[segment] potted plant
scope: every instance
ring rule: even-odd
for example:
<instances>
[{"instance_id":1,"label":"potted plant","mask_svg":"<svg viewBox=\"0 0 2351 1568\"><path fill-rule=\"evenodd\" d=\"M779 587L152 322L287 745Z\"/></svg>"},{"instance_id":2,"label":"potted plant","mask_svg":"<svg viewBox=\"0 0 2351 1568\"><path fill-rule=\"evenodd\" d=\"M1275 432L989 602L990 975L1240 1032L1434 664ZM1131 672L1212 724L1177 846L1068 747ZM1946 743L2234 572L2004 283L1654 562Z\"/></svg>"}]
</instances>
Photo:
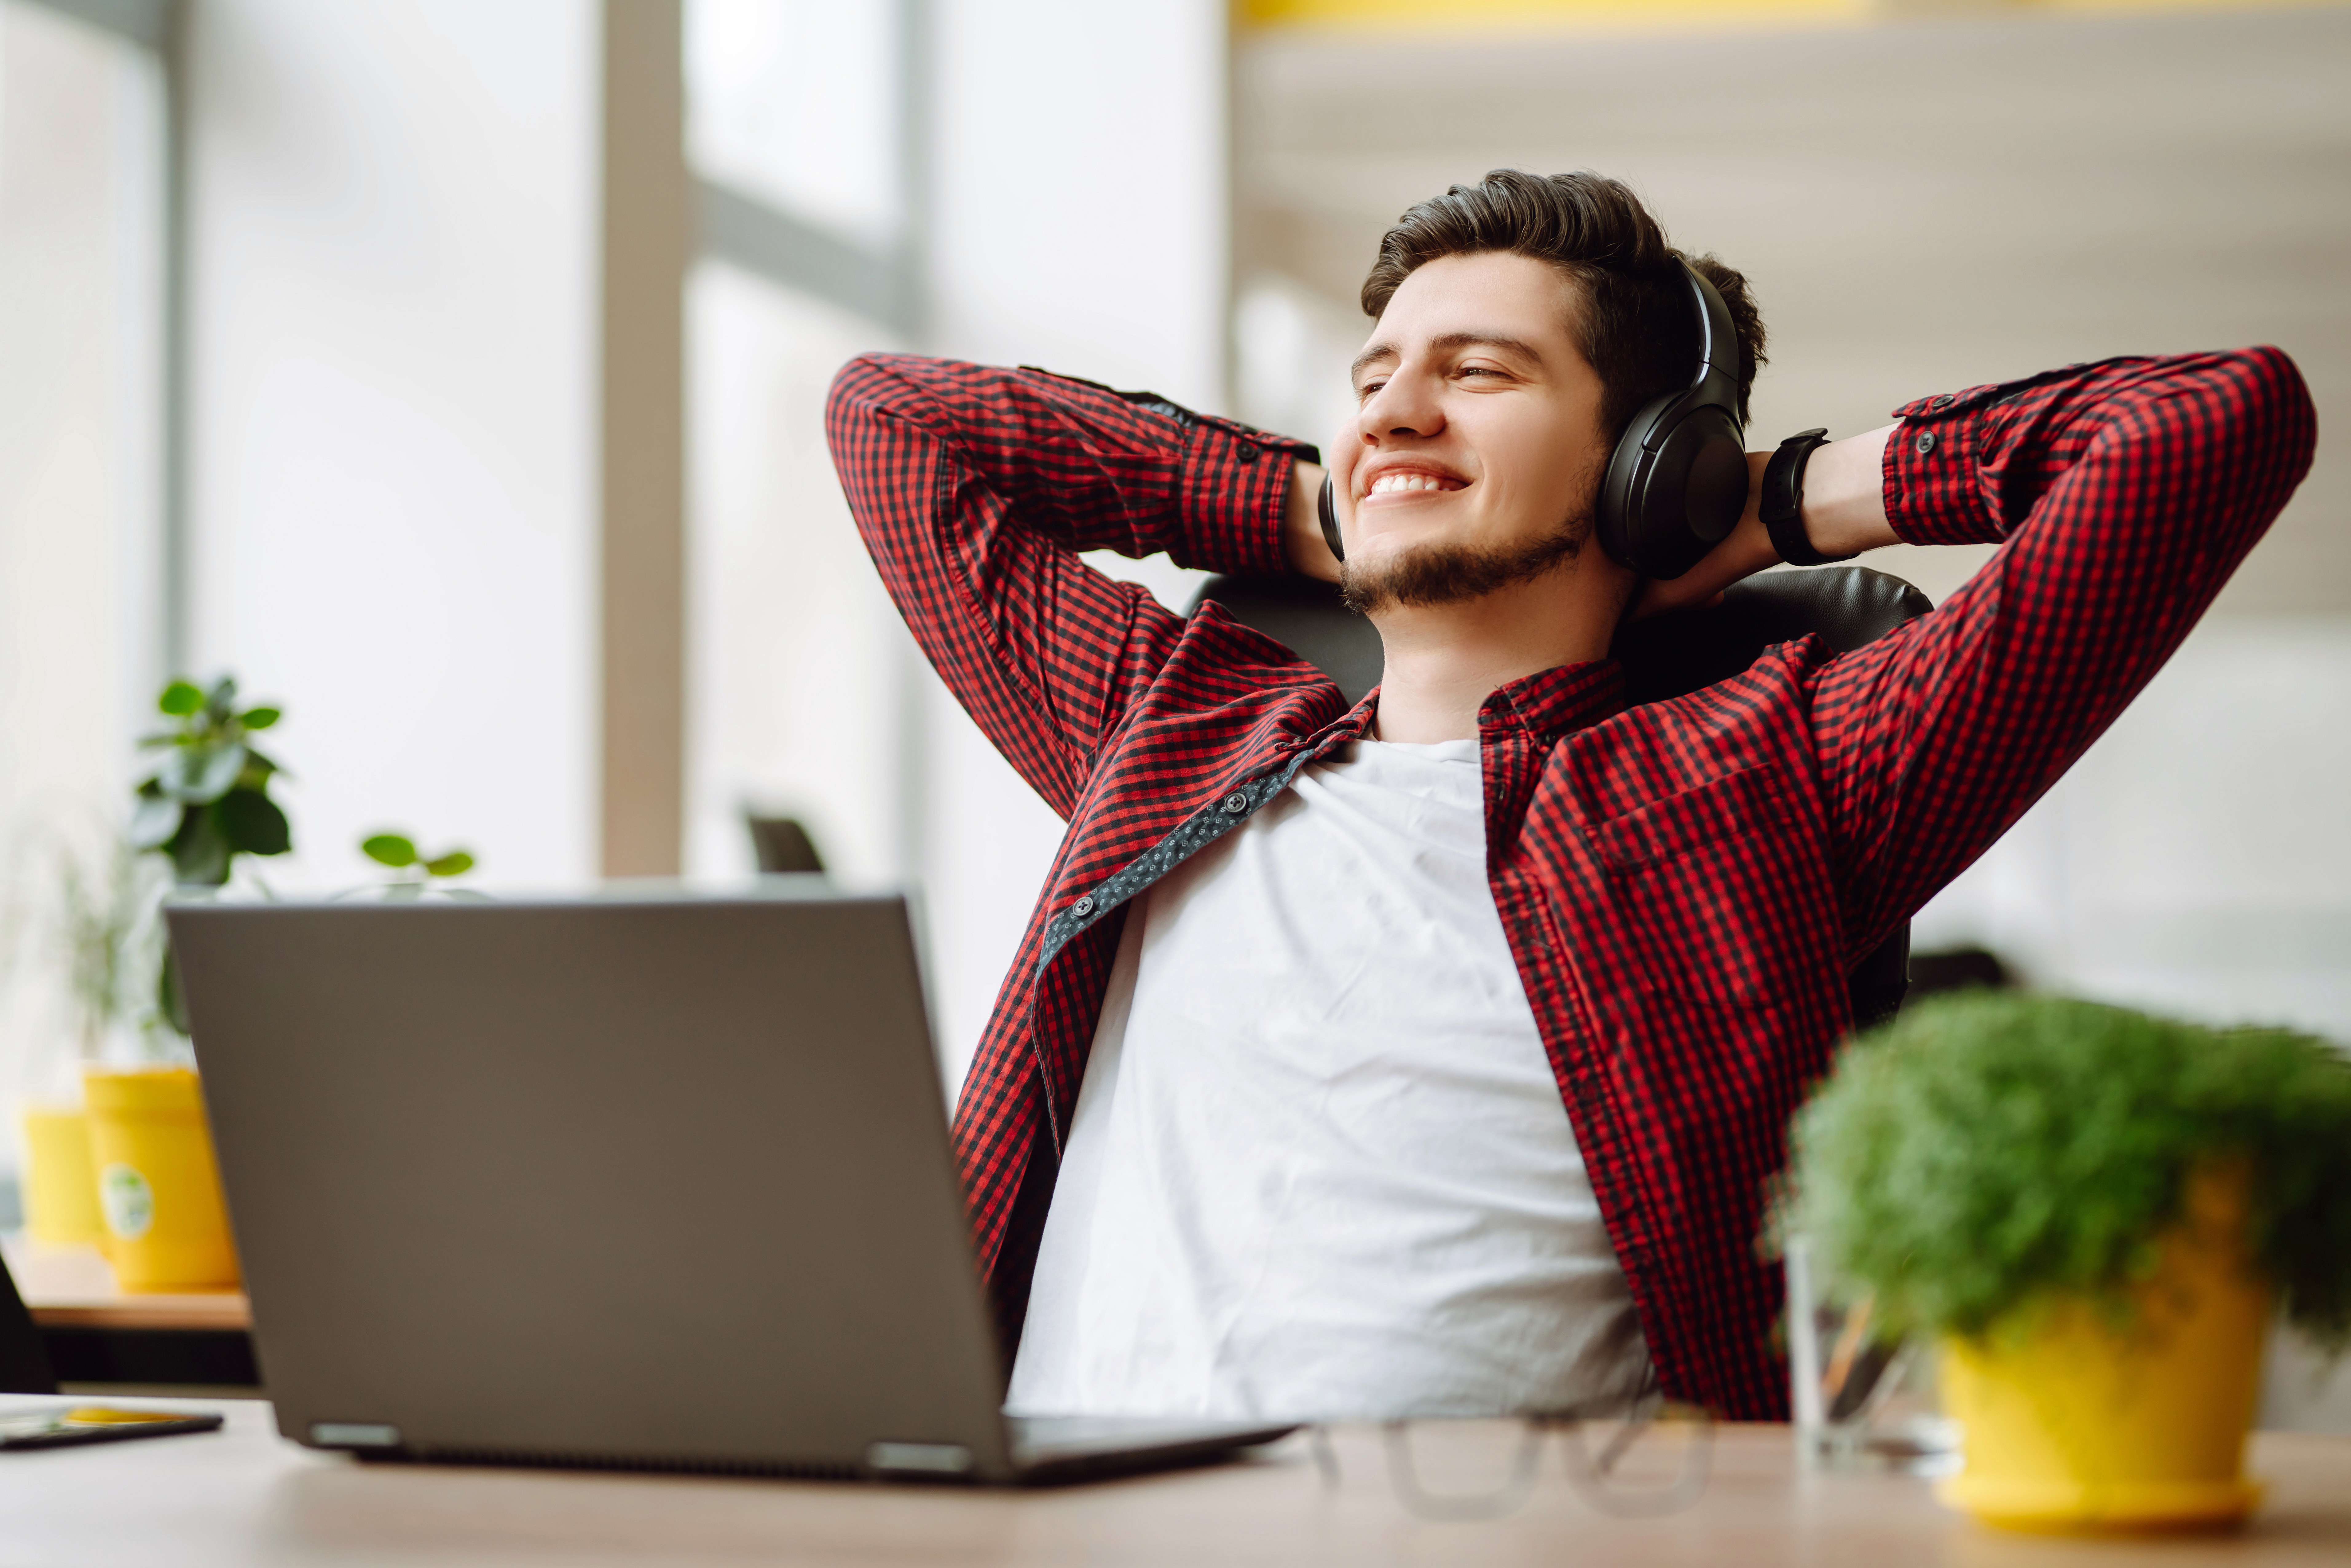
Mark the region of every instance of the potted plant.
<instances>
[{"instance_id":1,"label":"potted plant","mask_svg":"<svg viewBox=\"0 0 2351 1568\"><path fill-rule=\"evenodd\" d=\"M2169 1528L2225 1525L2244 1517L2260 1497L2241 1469L2273 1309L2333 1354L2351 1342L2351 1063L2319 1040L2271 1030L2218 1030L2070 998L1966 991L1928 1002L1852 1046L1793 1125L1793 1225L1838 1275L1870 1290L1881 1332L1936 1335L1946 1409L1964 1427L1965 1469L1941 1485L1946 1500L1989 1521L2026 1528Z\"/></svg>"},{"instance_id":2,"label":"potted plant","mask_svg":"<svg viewBox=\"0 0 2351 1568\"><path fill-rule=\"evenodd\" d=\"M174 966L166 947L156 967L154 993L163 1047L140 1064L91 1064L84 1071L89 1140L110 1256L126 1291L234 1287L239 1276L195 1069L185 1040L188 1027ZM267 792L279 767L253 745L251 737L277 724L280 711L268 706L238 709L235 679L223 676L208 691L183 679L170 683L158 698L158 709L174 723L141 743L162 755L138 789L128 837L134 849L162 856L179 890L214 889L228 883L239 855L282 855L292 847L287 819Z\"/></svg>"},{"instance_id":3,"label":"potted plant","mask_svg":"<svg viewBox=\"0 0 2351 1568\"><path fill-rule=\"evenodd\" d=\"M75 824L44 835L33 844L16 879L22 902L12 900L0 938L7 967L38 968L61 1013L57 1052L35 1052L37 1089L19 1104L26 1228L37 1240L52 1245L99 1245L105 1239L80 1081L82 1065L120 1053L144 1021L145 992L152 991L153 956L160 938L153 915L159 889L151 867L116 832L101 826L85 833Z\"/></svg>"}]
</instances>

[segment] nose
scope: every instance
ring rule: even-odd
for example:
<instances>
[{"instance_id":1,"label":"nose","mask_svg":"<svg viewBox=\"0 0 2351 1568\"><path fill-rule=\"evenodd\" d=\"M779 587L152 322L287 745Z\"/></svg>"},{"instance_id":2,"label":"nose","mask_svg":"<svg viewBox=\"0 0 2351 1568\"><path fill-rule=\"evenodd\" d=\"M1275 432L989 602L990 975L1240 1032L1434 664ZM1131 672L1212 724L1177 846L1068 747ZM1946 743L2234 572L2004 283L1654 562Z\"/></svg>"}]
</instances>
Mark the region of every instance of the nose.
<instances>
[{"instance_id":1,"label":"nose","mask_svg":"<svg viewBox=\"0 0 2351 1568\"><path fill-rule=\"evenodd\" d=\"M1438 389L1431 378L1401 365L1361 407L1356 423L1364 445L1375 449L1389 441L1433 438L1444 429L1445 422Z\"/></svg>"}]
</instances>

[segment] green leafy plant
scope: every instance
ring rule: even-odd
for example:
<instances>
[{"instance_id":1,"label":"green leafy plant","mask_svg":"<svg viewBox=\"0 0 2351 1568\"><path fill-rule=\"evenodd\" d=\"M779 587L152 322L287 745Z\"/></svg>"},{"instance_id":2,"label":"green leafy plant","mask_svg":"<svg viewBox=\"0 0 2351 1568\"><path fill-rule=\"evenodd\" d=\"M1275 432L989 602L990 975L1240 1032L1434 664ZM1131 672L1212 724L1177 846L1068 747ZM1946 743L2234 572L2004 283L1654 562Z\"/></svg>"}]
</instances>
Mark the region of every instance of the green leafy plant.
<instances>
[{"instance_id":1,"label":"green leafy plant","mask_svg":"<svg viewBox=\"0 0 2351 1568\"><path fill-rule=\"evenodd\" d=\"M2334 1353L2351 1345L2351 1063L2324 1041L2273 1030L2218 1030L2075 999L1967 991L1930 1000L1853 1045L1795 1123L1792 1222L1834 1272L1873 1290L1886 1328L1979 1336L2022 1326L2060 1298L2086 1299L2117 1318L2127 1317L2130 1289L2152 1274L2161 1235L2181 1218L2189 1174L2207 1163L2243 1161L2252 1174L2248 1244L2291 1322Z\"/></svg>"},{"instance_id":2,"label":"green leafy plant","mask_svg":"<svg viewBox=\"0 0 2351 1568\"><path fill-rule=\"evenodd\" d=\"M129 836L135 849L168 855L181 886L219 886L229 881L235 855L282 855L291 849L290 827L283 811L268 796L269 782L281 768L252 745L250 737L277 724L281 711L269 706L235 710L235 680L224 675L208 693L183 678L165 686L158 701L159 711L176 721L172 727L142 738L141 747L163 752L152 773L139 785Z\"/></svg>"},{"instance_id":3,"label":"green leafy plant","mask_svg":"<svg viewBox=\"0 0 2351 1568\"><path fill-rule=\"evenodd\" d=\"M252 745L250 736L277 725L282 713L272 706L236 710L236 681L225 674L208 691L181 678L163 687L157 709L176 722L171 727L142 737L141 747L163 753L152 772L138 786L128 837L135 851L158 852L170 860L175 883L182 888L219 887L229 882L238 854L266 856L287 853L291 848L290 825L267 791L280 767ZM183 1037L190 1029L172 957L166 948L160 963L155 991L158 1015Z\"/></svg>"},{"instance_id":4,"label":"green leafy plant","mask_svg":"<svg viewBox=\"0 0 2351 1568\"><path fill-rule=\"evenodd\" d=\"M454 878L472 870L475 863L475 857L465 850L454 848L432 858L423 857L413 840L397 832L381 832L364 839L360 845L362 853L381 864L404 873L400 880L421 884L432 879Z\"/></svg>"}]
</instances>

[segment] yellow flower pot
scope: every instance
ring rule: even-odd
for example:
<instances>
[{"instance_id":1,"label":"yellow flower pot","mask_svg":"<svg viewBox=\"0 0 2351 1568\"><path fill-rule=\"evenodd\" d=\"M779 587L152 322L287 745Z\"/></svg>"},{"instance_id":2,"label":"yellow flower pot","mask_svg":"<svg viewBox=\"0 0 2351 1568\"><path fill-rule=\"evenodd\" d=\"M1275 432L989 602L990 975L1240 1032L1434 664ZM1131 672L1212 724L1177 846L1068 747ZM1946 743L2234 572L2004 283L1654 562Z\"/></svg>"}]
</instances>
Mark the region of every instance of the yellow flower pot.
<instances>
[{"instance_id":1,"label":"yellow flower pot","mask_svg":"<svg viewBox=\"0 0 2351 1568\"><path fill-rule=\"evenodd\" d=\"M104 1239L104 1225L99 1204L87 1115L80 1106L30 1103L21 1109L26 1164L24 1174L26 1225L35 1240L52 1245L98 1245Z\"/></svg>"},{"instance_id":2,"label":"yellow flower pot","mask_svg":"<svg viewBox=\"0 0 2351 1568\"><path fill-rule=\"evenodd\" d=\"M2245 1440L2255 1411L2272 1291L2252 1270L2244 1248L2247 1173L2241 1168L2202 1172L2190 1183L2183 1225L2163 1240L2158 1271L2137 1291L2128 1322L2118 1325L2085 1302L2061 1302L2015 1340L1996 1332L1988 1342L1949 1339L1940 1358L1944 1406L1965 1428L1965 1469L1938 1488L1944 1500L1992 1525L2042 1531L2138 1531L2222 1528L2242 1520L2259 1502L2262 1490L2241 1473Z\"/></svg>"},{"instance_id":3,"label":"yellow flower pot","mask_svg":"<svg viewBox=\"0 0 2351 1568\"><path fill-rule=\"evenodd\" d=\"M235 1287L240 1278L196 1072L185 1067L117 1069L92 1067L84 1075L91 1148L99 1203L109 1237L108 1248L120 1287L127 1291L167 1291Z\"/></svg>"}]
</instances>

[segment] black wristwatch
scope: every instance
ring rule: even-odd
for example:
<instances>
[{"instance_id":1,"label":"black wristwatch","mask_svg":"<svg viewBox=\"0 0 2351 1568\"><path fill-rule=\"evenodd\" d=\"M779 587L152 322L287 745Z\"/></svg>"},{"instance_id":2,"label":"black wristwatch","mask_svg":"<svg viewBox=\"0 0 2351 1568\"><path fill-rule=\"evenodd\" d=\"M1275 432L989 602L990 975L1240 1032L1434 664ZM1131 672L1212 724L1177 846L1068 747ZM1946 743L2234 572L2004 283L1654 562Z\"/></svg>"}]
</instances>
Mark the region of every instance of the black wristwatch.
<instances>
[{"instance_id":1,"label":"black wristwatch","mask_svg":"<svg viewBox=\"0 0 2351 1568\"><path fill-rule=\"evenodd\" d=\"M1796 434L1781 443L1766 467L1759 512L1773 545L1783 561L1796 566L1810 566L1852 559L1858 552L1839 556L1825 556L1813 547L1801 519L1803 472L1813 451L1828 438L1825 427L1817 427Z\"/></svg>"}]
</instances>

